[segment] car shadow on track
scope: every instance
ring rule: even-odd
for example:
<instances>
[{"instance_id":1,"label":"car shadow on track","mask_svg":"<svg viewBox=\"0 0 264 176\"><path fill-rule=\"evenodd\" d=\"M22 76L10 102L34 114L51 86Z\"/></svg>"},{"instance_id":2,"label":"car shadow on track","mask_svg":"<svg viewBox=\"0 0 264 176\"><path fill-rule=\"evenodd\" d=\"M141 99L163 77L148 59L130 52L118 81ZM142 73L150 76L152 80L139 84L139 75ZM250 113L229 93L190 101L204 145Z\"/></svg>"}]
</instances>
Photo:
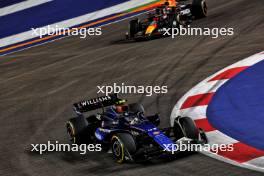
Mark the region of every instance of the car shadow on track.
<instances>
[{"instance_id":1,"label":"car shadow on track","mask_svg":"<svg viewBox=\"0 0 264 176\"><path fill-rule=\"evenodd\" d=\"M184 158L190 157L197 154L193 152L184 152L169 156L168 155L160 157L147 160L143 160L135 162L128 162L121 164L116 163L112 157L112 154L103 152L89 152L83 155L77 152L44 152L43 154L39 154L39 152L27 150L25 152L28 156L28 160L34 160L43 159L47 161L55 159L59 162L64 162L70 164L70 165L75 164L79 165L84 164L84 166L76 168L78 173L79 172L84 174L87 173L103 175L119 173L122 171L131 170L161 165L165 165L171 162L183 159Z\"/></svg>"},{"instance_id":2,"label":"car shadow on track","mask_svg":"<svg viewBox=\"0 0 264 176\"><path fill-rule=\"evenodd\" d=\"M156 37L152 37L147 39L146 38L140 39L135 39L137 40L131 39L118 39L110 42L111 45L120 44L125 44L136 43L140 43L149 42L153 40L156 40L161 39L159 40L166 38L170 36L154 36Z\"/></svg>"},{"instance_id":3,"label":"car shadow on track","mask_svg":"<svg viewBox=\"0 0 264 176\"><path fill-rule=\"evenodd\" d=\"M176 155L168 157L164 157L153 159L137 162L132 163L130 162L125 163L121 164L115 163L115 162L111 157L108 161L109 157L106 161L106 158L102 163L95 167L82 169L80 172L87 173L97 174L102 175L106 175L110 173L114 175L117 174L117 176L120 172L128 170L133 170L142 168L153 167L160 165L165 165L174 161L180 160L187 157L192 157L190 156L197 154L192 152L188 153L180 153Z\"/></svg>"}]
</instances>

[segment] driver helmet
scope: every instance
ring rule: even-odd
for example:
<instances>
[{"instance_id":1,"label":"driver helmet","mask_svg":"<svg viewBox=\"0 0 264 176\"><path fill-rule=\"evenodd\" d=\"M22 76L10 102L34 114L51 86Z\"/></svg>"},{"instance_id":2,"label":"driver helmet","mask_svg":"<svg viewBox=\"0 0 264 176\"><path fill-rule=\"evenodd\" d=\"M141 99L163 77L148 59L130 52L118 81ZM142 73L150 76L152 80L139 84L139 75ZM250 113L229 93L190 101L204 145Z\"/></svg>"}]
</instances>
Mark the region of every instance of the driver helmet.
<instances>
[{"instance_id":1,"label":"driver helmet","mask_svg":"<svg viewBox=\"0 0 264 176\"><path fill-rule=\"evenodd\" d=\"M128 106L126 105L115 105L115 108L114 108L116 112L120 114L121 113L127 112L128 110Z\"/></svg>"},{"instance_id":2,"label":"driver helmet","mask_svg":"<svg viewBox=\"0 0 264 176\"><path fill-rule=\"evenodd\" d=\"M126 100L121 100L123 99L120 100L114 104L116 105L113 106L113 108L116 112L120 114L121 113L127 112L128 110L128 105L126 104Z\"/></svg>"},{"instance_id":3,"label":"driver helmet","mask_svg":"<svg viewBox=\"0 0 264 176\"><path fill-rule=\"evenodd\" d=\"M164 4L164 6L169 6L170 4L167 0Z\"/></svg>"}]
</instances>

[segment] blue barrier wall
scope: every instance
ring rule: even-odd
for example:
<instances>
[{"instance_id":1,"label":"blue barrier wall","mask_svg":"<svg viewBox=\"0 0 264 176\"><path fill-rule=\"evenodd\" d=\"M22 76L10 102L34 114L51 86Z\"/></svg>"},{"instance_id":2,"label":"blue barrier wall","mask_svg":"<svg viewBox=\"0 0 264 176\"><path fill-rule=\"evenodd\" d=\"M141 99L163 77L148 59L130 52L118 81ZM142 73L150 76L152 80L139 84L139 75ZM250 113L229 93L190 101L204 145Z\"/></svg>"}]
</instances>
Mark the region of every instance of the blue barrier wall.
<instances>
[{"instance_id":1,"label":"blue barrier wall","mask_svg":"<svg viewBox=\"0 0 264 176\"><path fill-rule=\"evenodd\" d=\"M36 28L61 21L69 19L83 15L103 9L109 7L125 2L130 0L93 0L95 1L89 0L90 1L84 0L54 0L49 2L17 12L0 17L0 22L1 26L0 31L0 39L5 37L27 31L31 30L31 28ZM11 4L21 2L21 0L14 0L12 1L7 1L10 3L1 3L2 6L13 5Z\"/></svg>"},{"instance_id":2,"label":"blue barrier wall","mask_svg":"<svg viewBox=\"0 0 264 176\"><path fill-rule=\"evenodd\" d=\"M0 3L0 8L6 7L12 5L25 1L27 0L1 0Z\"/></svg>"}]
</instances>

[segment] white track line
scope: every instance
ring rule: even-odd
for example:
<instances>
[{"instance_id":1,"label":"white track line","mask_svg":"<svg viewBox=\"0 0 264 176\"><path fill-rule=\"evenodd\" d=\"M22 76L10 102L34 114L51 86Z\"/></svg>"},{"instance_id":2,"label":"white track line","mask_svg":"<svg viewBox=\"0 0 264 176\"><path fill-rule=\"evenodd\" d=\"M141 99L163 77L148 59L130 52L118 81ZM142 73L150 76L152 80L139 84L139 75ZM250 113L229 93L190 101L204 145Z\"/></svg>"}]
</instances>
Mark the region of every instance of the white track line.
<instances>
[{"instance_id":1,"label":"white track line","mask_svg":"<svg viewBox=\"0 0 264 176\"><path fill-rule=\"evenodd\" d=\"M36 6L52 1L53 0L28 0L23 2L22 2L12 5L2 8L0 8L0 17L14 13L20 11Z\"/></svg>"},{"instance_id":2,"label":"white track line","mask_svg":"<svg viewBox=\"0 0 264 176\"><path fill-rule=\"evenodd\" d=\"M192 117L194 121L195 120L206 118L206 113L207 105L203 106L199 106L193 107L187 109L183 109L178 112L182 115L180 116L185 116Z\"/></svg>"}]
</instances>

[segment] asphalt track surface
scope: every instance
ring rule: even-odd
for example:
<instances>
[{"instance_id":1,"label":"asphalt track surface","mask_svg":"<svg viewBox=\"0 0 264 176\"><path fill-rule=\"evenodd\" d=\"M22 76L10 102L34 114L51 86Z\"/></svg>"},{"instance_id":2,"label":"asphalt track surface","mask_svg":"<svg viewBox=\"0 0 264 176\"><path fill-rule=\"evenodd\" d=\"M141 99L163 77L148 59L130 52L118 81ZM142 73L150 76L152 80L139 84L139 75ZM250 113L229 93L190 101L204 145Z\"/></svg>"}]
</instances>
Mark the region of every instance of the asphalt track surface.
<instances>
[{"instance_id":1,"label":"asphalt track surface","mask_svg":"<svg viewBox=\"0 0 264 176\"><path fill-rule=\"evenodd\" d=\"M1 120L0 135L0 175L34 176L61 175L67 176L96 175L186 175L221 176L230 175L234 176L241 175L252 175L257 176L263 174L227 164L200 154L194 154L172 160L154 160L148 163L119 165L113 162L111 154L95 153L89 153L83 156L73 153L52 152L41 155L29 151L31 143L45 143L49 140L67 143L67 138L64 126L64 122L73 115L71 107L72 103L96 95L96 86L123 82L127 85L167 85L169 89L168 94L148 97L140 95L130 95L126 97L132 102L141 101L149 114L159 112L162 118L162 126L168 126L170 113L177 100L186 92L196 84L217 71L233 63L263 50L264 37L263 33L264 23L264 1L258 0L224 0L218 1L208 0L209 10L209 17L195 22L193 26L208 27L234 27L235 35L231 37L222 37L215 39L201 36L197 37L189 36L178 37L174 39L166 38L143 42L126 42L122 41L127 25L127 21L120 22L103 28L103 35L98 37L90 37L84 40L77 37L71 37L6 56L0 58L0 116Z\"/></svg>"}]
</instances>

